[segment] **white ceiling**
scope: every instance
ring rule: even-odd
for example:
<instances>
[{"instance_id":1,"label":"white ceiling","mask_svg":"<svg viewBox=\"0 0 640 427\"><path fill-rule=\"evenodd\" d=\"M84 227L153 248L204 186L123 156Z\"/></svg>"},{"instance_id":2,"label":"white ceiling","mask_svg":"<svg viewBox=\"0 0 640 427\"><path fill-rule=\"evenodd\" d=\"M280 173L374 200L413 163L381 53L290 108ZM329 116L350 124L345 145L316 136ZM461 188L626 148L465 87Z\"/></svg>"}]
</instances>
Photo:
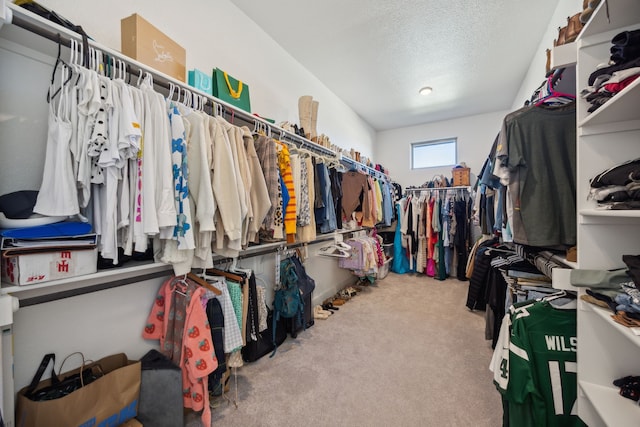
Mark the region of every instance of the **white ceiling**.
<instances>
[{"instance_id":1,"label":"white ceiling","mask_svg":"<svg viewBox=\"0 0 640 427\"><path fill-rule=\"evenodd\" d=\"M383 130L511 108L517 91L534 55L545 55L537 49L558 2L554 0L275 0L267 1L230 0L376 130ZM423 86L433 86L434 92L422 98L417 91Z\"/></svg>"}]
</instances>

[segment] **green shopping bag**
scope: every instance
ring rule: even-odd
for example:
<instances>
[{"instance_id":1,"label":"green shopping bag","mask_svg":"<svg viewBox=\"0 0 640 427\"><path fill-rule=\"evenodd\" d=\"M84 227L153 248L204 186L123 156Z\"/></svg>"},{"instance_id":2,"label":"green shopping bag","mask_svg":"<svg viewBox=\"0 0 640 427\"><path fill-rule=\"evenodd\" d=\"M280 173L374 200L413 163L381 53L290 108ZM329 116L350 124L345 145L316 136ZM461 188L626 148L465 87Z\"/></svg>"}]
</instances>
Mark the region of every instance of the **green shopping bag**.
<instances>
[{"instance_id":1,"label":"green shopping bag","mask_svg":"<svg viewBox=\"0 0 640 427\"><path fill-rule=\"evenodd\" d=\"M213 95L219 99L250 113L251 112L250 101L249 86L245 83L234 78L224 71L217 68L213 70Z\"/></svg>"}]
</instances>

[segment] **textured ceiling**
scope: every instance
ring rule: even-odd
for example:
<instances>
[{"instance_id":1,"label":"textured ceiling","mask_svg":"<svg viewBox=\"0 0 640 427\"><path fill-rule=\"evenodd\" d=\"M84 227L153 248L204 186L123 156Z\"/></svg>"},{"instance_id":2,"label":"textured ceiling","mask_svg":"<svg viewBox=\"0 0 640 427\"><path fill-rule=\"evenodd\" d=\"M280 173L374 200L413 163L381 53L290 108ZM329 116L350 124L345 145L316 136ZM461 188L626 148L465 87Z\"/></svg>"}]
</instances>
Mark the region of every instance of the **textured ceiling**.
<instances>
[{"instance_id":1,"label":"textured ceiling","mask_svg":"<svg viewBox=\"0 0 640 427\"><path fill-rule=\"evenodd\" d=\"M375 129L383 130L511 108L517 91L534 55L543 55L537 48L557 5L558 0L328 0L317 1L305 0L230 0ZM432 86L435 90L427 98L417 94L421 86Z\"/></svg>"}]
</instances>

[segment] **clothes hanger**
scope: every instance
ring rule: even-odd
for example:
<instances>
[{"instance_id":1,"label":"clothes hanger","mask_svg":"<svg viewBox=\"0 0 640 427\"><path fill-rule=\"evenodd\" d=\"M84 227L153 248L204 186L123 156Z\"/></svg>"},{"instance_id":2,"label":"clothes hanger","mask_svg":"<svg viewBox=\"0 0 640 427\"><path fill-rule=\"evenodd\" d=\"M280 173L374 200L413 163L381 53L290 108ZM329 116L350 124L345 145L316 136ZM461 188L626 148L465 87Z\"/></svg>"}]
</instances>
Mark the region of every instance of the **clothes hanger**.
<instances>
[{"instance_id":1,"label":"clothes hanger","mask_svg":"<svg viewBox=\"0 0 640 427\"><path fill-rule=\"evenodd\" d=\"M238 259L237 257L232 257L232 262L228 270L232 273L243 274L241 275L246 275L246 277L250 277L253 272L251 269L248 269L242 268L237 265Z\"/></svg>"},{"instance_id":2,"label":"clothes hanger","mask_svg":"<svg viewBox=\"0 0 640 427\"><path fill-rule=\"evenodd\" d=\"M215 294L217 295L221 295L223 293L218 289L212 285L202 278L191 272L190 272L185 276L199 285L211 291Z\"/></svg>"},{"instance_id":3,"label":"clothes hanger","mask_svg":"<svg viewBox=\"0 0 640 427\"><path fill-rule=\"evenodd\" d=\"M244 282L244 278L236 274L231 273L217 268L211 268L206 270L206 274L216 275L219 276L223 276L235 282L242 283Z\"/></svg>"},{"instance_id":4,"label":"clothes hanger","mask_svg":"<svg viewBox=\"0 0 640 427\"><path fill-rule=\"evenodd\" d=\"M71 69L61 57L61 36L58 32L58 50L57 57L53 69L51 79L51 85L53 86L55 82L56 72L60 66L61 70L61 73L65 73L68 69L69 74L64 80L59 88L51 95L51 87L47 93L47 102L50 103L60 92L63 88L71 79L73 74Z\"/></svg>"},{"instance_id":5,"label":"clothes hanger","mask_svg":"<svg viewBox=\"0 0 640 427\"><path fill-rule=\"evenodd\" d=\"M554 308L563 309L575 309L577 306L577 298L575 294L562 290L560 291L541 298L541 301L545 301L550 303ZM561 299L570 300L560 304L556 303ZM554 305L553 301L557 301Z\"/></svg>"},{"instance_id":6,"label":"clothes hanger","mask_svg":"<svg viewBox=\"0 0 640 427\"><path fill-rule=\"evenodd\" d=\"M322 256L342 258L348 258L352 255L343 248L337 246L337 244L332 244L325 247L320 248L318 254Z\"/></svg>"},{"instance_id":7,"label":"clothes hanger","mask_svg":"<svg viewBox=\"0 0 640 427\"><path fill-rule=\"evenodd\" d=\"M186 281L187 276L186 273L183 277L176 276L177 281L175 283L175 287L173 291L177 293L186 297L187 296L186 292L188 285Z\"/></svg>"},{"instance_id":8,"label":"clothes hanger","mask_svg":"<svg viewBox=\"0 0 640 427\"><path fill-rule=\"evenodd\" d=\"M556 91L554 88L554 85L560 77L555 77L555 73L554 75L548 77L546 81L545 88L545 94L534 105L539 106L545 104L556 103L565 104L576 100L574 95Z\"/></svg>"}]
</instances>

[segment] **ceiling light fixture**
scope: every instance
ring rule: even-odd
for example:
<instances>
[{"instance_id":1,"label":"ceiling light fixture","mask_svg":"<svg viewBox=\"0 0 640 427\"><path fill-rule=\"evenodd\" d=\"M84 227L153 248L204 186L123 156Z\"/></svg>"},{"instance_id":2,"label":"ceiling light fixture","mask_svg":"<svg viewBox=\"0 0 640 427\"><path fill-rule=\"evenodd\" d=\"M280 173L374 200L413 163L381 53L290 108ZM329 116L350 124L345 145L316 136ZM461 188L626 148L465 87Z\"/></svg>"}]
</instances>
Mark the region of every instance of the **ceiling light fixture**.
<instances>
[{"instance_id":1,"label":"ceiling light fixture","mask_svg":"<svg viewBox=\"0 0 640 427\"><path fill-rule=\"evenodd\" d=\"M425 96L429 95L433 90L432 87L426 86L424 87L423 87L419 90L419 94Z\"/></svg>"}]
</instances>

